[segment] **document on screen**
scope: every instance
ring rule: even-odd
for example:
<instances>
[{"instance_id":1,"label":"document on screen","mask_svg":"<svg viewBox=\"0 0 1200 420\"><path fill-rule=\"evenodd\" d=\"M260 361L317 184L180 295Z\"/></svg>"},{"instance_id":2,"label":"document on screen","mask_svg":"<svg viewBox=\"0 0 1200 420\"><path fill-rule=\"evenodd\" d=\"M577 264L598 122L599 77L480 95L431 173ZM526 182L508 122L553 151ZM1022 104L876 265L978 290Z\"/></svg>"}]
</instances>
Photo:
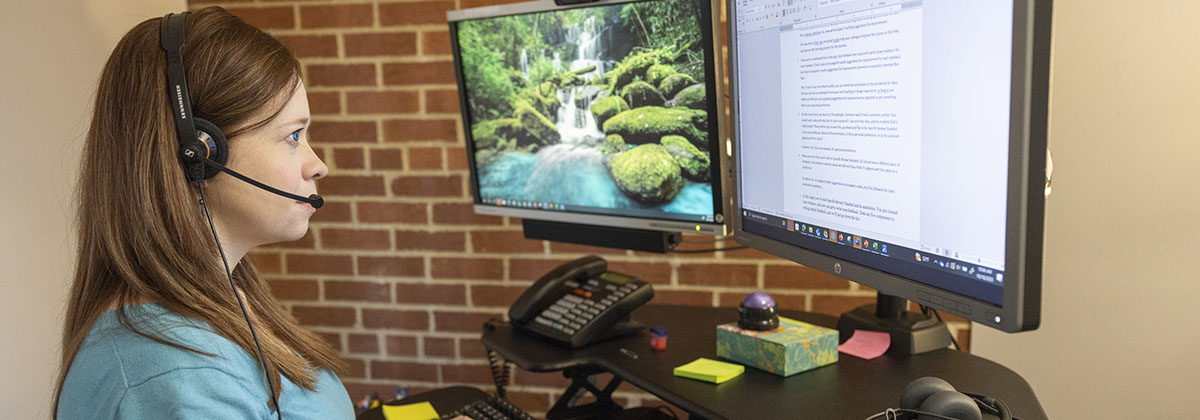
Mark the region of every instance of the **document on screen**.
<instances>
[{"instance_id":1,"label":"document on screen","mask_svg":"<svg viewBox=\"0 0 1200 420\"><path fill-rule=\"evenodd\" d=\"M784 176L788 179L784 205L787 212L801 219L833 225L853 225L867 233L913 240L919 240L920 218L922 15L919 7L872 16L802 23L781 34L781 70Z\"/></svg>"}]
</instances>

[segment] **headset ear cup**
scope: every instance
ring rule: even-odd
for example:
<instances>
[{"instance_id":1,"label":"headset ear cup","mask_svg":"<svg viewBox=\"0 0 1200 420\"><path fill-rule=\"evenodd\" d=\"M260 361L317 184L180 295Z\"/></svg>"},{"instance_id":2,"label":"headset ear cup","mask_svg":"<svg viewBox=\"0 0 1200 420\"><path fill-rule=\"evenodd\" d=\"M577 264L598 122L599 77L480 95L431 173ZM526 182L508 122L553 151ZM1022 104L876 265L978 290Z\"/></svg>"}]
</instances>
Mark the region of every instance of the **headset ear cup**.
<instances>
[{"instance_id":1,"label":"headset ear cup","mask_svg":"<svg viewBox=\"0 0 1200 420\"><path fill-rule=\"evenodd\" d=\"M227 140L222 132L215 124L203 119L195 118L193 122L197 131L197 138L202 141L208 149L208 159L215 161L222 165L226 165L228 157L228 147ZM220 172L219 168L208 165L203 165L203 167L195 169L197 177L192 180L203 180L211 178Z\"/></svg>"},{"instance_id":2,"label":"headset ear cup","mask_svg":"<svg viewBox=\"0 0 1200 420\"><path fill-rule=\"evenodd\" d=\"M982 420L982 412L974 399L964 394L954 391L939 391L926 398L919 408L919 411L937 414L956 419L965 420ZM918 415L918 420L936 420L936 418L931 416Z\"/></svg>"},{"instance_id":3,"label":"headset ear cup","mask_svg":"<svg viewBox=\"0 0 1200 420\"><path fill-rule=\"evenodd\" d=\"M935 393L945 391L955 391L955 388L949 383L941 378L933 377L923 377L910 382L905 388L900 401L900 408L914 410L918 409L926 399Z\"/></svg>"}]
</instances>

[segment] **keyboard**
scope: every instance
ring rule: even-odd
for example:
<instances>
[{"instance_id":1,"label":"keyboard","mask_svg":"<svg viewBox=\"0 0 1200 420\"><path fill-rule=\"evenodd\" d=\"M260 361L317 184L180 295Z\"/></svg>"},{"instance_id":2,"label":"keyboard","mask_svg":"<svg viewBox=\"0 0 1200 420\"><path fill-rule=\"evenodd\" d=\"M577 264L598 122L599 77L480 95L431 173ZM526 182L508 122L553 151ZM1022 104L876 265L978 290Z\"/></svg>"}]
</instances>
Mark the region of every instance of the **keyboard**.
<instances>
[{"instance_id":1,"label":"keyboard","mask_svg":"<svg viewBox=\"0 0 1200 420\"><path fill-rule=\"evenodd\" d=\"M495 395L491 395L486 398L480 398L466 405L459 409L441 416L440 420L449 420L461 416L466 416L476 420L535 420L535 418L510 402Z\"/></svg>"}]
</instances>

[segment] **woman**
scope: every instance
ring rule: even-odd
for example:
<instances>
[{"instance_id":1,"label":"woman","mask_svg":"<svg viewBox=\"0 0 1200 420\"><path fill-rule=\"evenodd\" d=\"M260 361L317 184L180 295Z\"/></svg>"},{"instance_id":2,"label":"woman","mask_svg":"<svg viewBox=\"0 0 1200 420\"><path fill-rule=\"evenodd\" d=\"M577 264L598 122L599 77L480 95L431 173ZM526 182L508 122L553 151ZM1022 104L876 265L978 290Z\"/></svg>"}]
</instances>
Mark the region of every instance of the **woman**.
<instances>
[{"instance_id":1,"label":"woman","mask_svg":"<svg viewBox=\"0 0 1200 420\"><path fill-rule=\"evenodd\" d=\"M333 348L316 335L304 329L277 302L245 253L258 245L302 238L314 209L309 204L270 194L223 173L202 181L189 181L177 153L180 147L171 106L177 106L166 78L166 61L160 41L161 18L137 24L116 46L101 75L78 183L78 258L65 321L62 368L56 393L56 419L352 419L353 404L336 374L344 365ZM210 7L186 16L183 60L193 116L210 121L228 136L228 168L300 197L315 193L315 182L328 171L307 142L309 110L297 60L276 40L220 8ZM224 259L231 267L232 279L228 278Z\"/></svg>"}]
</instances>

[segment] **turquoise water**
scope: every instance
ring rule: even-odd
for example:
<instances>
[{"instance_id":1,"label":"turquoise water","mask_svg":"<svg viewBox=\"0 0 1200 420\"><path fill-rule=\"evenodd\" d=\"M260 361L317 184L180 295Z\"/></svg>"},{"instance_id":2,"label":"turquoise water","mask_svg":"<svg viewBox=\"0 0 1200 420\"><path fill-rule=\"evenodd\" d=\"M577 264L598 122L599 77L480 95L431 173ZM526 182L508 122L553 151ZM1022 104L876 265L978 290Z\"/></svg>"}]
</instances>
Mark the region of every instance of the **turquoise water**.
<instances>
[{"instance_id":1,"label":"turquoise water","mask_svg":"<svg viewBox=\"0 0 1200 420\"><path fill-rule=\"evenodd\" d=\"M647 209L676 213L700 215L712 215L712 185L685 180L685 187L677 198L669 203L649 206L641 204L627 197L620 191L604 166L602 153L592 147L560 144L543 148L536 153L516 152L504 153L479 169L481 195L485 200L497 198L616 209Z\"/></svg>"}]
</instances>

